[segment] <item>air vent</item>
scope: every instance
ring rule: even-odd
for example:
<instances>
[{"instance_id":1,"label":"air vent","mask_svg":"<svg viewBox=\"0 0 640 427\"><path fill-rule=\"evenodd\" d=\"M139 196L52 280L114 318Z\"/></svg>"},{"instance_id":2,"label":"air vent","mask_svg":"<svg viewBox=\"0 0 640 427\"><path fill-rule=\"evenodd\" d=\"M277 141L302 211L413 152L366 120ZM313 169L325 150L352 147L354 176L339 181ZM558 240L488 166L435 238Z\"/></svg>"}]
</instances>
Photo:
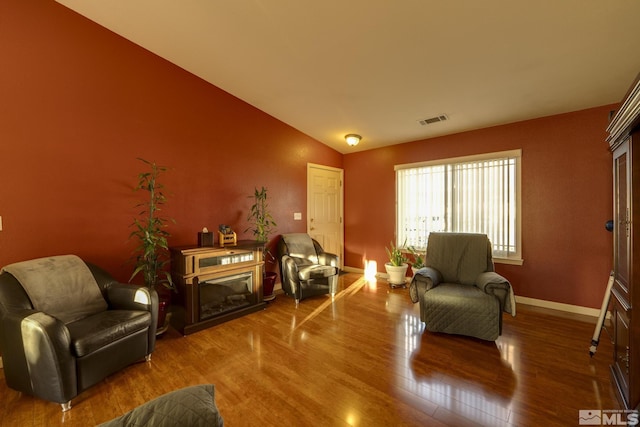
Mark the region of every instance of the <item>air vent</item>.
<instances>
[{"instance_id":1,"label":"air vent","mask_svg":"<svg viewBox=\"0 0 640 427\"><path fill-rule=\"evenodd\" d=\"M448 117L445 115L441 115L437 116L425 119L418 120L418 123L423 126L439 122L448 120Z\"/></svg>"}]
</instances>

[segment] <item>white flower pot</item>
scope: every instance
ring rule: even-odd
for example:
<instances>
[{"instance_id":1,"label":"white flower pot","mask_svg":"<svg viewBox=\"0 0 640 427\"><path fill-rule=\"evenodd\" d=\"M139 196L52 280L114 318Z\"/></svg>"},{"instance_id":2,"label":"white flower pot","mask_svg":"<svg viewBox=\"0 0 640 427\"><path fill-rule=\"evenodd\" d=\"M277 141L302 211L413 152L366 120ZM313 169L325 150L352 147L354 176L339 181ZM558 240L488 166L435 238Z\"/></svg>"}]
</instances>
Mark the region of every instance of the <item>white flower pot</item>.
<instances>
[{"instance_id":1,"label":"white flower pot","mask_svg":"<svg viewBox=\"0 0 640 427\"><path fill-rule=\"evenodd\" d=\"M406 285L406 272L408 268L408 264L405 263L400 266L394 266L390 263L386 263L385 267L388 277L388 281L390 285L402 286Z\"/></svg>"}]
</instances>

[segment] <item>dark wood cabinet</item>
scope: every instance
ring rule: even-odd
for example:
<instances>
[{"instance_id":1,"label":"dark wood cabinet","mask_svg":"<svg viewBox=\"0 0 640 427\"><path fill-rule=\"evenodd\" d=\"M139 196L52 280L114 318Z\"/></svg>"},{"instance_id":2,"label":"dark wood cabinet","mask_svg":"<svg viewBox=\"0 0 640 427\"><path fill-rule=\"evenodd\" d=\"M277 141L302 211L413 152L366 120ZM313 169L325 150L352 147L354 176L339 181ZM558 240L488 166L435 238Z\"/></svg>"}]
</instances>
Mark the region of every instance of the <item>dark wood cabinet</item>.
<instances>
[{"instance_id":1,"label":"dark wood cabinet","mask_svg":"<svg viewBox=\"0 0 640 427\"><path fill-rule=\"evenodd\" d=\"M637 77L607 129L609 133L607 140L613 155L613 164L614 276L614 281L611 292L611 311L613 328L614 352L611 367L611 376L620 401L628 409L636 409L640 404L640 282L640 233L634 232L640 230L635 224L640 224L640 79Z\"/></svg>"}]
</instances>

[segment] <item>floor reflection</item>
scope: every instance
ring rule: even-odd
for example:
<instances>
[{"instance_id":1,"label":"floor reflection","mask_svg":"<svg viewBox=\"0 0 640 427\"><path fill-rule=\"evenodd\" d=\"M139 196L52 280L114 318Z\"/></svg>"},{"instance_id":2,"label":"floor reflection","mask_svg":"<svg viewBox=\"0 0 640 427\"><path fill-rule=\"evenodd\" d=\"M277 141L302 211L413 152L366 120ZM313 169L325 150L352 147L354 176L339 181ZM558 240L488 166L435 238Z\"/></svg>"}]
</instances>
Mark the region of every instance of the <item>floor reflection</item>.
<instances>
[{"instance_id":1,"label":"floor reflection","mask_svg":"<svg viewBox=\"0 0 640 427\"><path fill-rule=\"evenodd\" d=\"M216 385L216 401L227 425L364 426L452 426L471 425L500 426L562 426L578 424L578 411L582 409L619 409L609 377L609 356L614 353L610 340L602 340L596 357L590 358L587 351L594 323L557 316L550 310L518 306L518 317L504 316L503 335L494 342L428 332L419 318L419 305L411 302L408 289L390 289L387 281L365 282L361 275L345 274L340 277L340 295L333 301L326 295L305 299L296 307L293 298L279 294L266 310L235 319L185 337L172 328L158 341L151 363L134 364L83 393L78 399L62 424L59 406L9 390L0 371L0 394L5 405L0 405L0 425L75 426L95 425L113 418L115 410L123 413L159 394L189 385L212 383Z\"/></svg>"},{"instance_id":2,"label":"floor reflection","mask_svg":"<svg viewBox=\"0 0 640 427\"><path fill-rule=\"evenodd\" d=\"M516 378L511 362L515 349L507 344L483 341L471 338L442 334L436 334L426 331L418 313L405 313L397 328L397 348L404 348L404 354L399 352L396 359L396 368L401 387L407 391L436 404L456 414L484 425L494 425L497 420L508 421L511 409L510 404L516 388ZM487 369L495 374L490 377L486 376ZM483 376L477 375L477 371L483 371ZM432 357L433 353L439 355L437 358Z\"/></svg>"},{"instance_id":3,"label":"floor reflection","mask_svg":"<svg viewBox=\"0 0 640 427\"><path fill-rule=\"evenodd\" d=\"M357 280L345 288L341 290L332 298L328 297L325 301L298 322L298 309L295 310L291 317L291 326L288 335L293 336L298 329L322 313L331 309L332 317L333 321L337 319L337 307L336 303L355 294L363 288L371 284L363 278ZM299 303L302 304L304 300Z\"/></svg>"}]
</instances>

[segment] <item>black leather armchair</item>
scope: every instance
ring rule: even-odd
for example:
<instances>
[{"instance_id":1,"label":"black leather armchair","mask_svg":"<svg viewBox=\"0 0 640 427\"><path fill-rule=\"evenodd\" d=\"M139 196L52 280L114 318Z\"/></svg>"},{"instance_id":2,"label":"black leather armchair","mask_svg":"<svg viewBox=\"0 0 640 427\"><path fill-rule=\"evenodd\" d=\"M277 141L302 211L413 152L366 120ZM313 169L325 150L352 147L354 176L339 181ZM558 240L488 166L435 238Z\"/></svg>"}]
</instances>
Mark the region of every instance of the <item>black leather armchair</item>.
<instances>
[{"instance_id":1,"label":"black leather armchair","mask_svg":"<svg viewBox=\"0 0 640 427\"><path fill-rule=\"evenodd\" d=\"M325 252L318 242L305 233L282 234L278 247L278 258L280 265L283 293L294 297L297 305L299 301L307 297L316 295L329 294L334 297L338 289L339 266L339 259L337 255Z\"/></svg>"},{"instance_id":2,"label":"black leather armchair","mask_svg":"<svg viewBox=\"0 0 640 427\"><path fill-rule=\"evenodd\" d=\"M143 286L119 283L99 267L86 263L74 256L60 256L21 262L4 267L0 275L0 346L7 385L11 388L42 399L61 404L63 412L71 409L71 400L83 391L131 363L145 359L149 360L155 346L158 309L158 297L156 291ZM29 279L30 275L17 274L14 266L24 265L41 276L35 280ZM80 272L73 277L66 265L72 265Z\"/></svg>"}]
</instances>

